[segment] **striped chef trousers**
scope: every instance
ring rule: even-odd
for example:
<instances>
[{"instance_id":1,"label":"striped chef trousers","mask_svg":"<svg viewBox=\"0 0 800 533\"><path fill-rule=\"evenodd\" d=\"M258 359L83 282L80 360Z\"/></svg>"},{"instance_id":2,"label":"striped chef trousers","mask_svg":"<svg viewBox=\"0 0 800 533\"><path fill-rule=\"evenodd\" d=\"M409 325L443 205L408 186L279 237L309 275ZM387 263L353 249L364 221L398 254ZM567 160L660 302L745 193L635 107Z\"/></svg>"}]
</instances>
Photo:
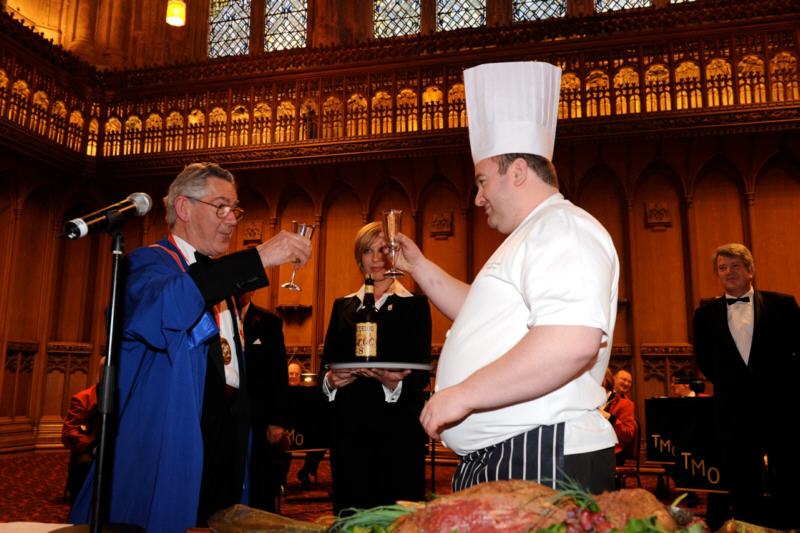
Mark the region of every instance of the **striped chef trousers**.
<instances>
[{"instance_id":1,"label":"striped chef trousers","mask_svg":"<svg viewBox=\"0 0 800 533\"><path fill-rule=\"evenodd\" d=\"M541 484L556 488L556 482L563 481L565 469L564 451L563 451L565 424L562 422L555 425L542 426L462 457L454 475L452 483L452 490L457 491L465 489L482 482L516 479L537 481Z\"/></svg>"}]
</instances>

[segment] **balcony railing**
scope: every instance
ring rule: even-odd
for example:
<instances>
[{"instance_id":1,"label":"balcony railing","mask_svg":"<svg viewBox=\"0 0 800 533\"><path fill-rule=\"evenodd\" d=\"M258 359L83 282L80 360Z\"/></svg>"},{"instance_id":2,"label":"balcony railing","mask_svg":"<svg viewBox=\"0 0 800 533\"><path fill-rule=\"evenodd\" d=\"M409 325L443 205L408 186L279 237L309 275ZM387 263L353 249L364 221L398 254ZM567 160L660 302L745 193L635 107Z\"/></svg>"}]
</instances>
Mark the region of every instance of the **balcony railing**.
<instances>
[{"instance_id":1,"label":"balcony railing","mask_svg":"<svg viewBox=\"0 0 800 533\"><path fill-rule=\"evenodd\" d=\"M177 78L165 84L162 69L153 75L153 86L148 89L146 72L121 73L120 79L136 79L136 90L112 90L106 102L86 97L94 92L90 86L84 95L71 93L31 67L23 68L18 58L9 54L0 55L0 121L89 157L117 158L145 157L176 152L218 151L225 149L316 146L363 140L400 139L414 135L463 130L467 126L462 69L484 61L535 59L561 65L563 72L559 117L564 125L651 119L666 116L697 116L708 126L723 113L796 108L799 97L797 18L790 15L750 29L749 23L667 36L642 33L633 45L619 36L602 40L577 38L545 43L532 42L529 50L510 45L506 52L473 46L468 57L449 54L439 60L391 62L369 67L338 65L303 73L250 77L211 87ZM114 75L90 77L89 83L107 83Z\"/></svg>"}]
</instances>

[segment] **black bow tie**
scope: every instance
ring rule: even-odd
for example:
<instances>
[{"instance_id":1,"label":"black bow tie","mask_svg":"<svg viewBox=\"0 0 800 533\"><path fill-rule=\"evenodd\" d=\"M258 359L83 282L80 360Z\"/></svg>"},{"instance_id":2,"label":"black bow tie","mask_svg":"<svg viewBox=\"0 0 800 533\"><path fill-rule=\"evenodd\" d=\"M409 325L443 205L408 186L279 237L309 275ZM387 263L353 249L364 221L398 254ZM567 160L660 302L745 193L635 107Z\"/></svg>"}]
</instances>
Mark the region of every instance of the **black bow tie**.
<instances>
[{"instance_id":1,"label":"black bow tie","mask_svg":"<svg viewBox=\"0 0 800 533\"><path fill-rule=\"evenodd\" d=\"M741 302L748 303L750 300L749 296L742 296L744 297L734 298L726 298L726 303L729 305L736 304L734 303Z\"/></svg>"}]
</instances>

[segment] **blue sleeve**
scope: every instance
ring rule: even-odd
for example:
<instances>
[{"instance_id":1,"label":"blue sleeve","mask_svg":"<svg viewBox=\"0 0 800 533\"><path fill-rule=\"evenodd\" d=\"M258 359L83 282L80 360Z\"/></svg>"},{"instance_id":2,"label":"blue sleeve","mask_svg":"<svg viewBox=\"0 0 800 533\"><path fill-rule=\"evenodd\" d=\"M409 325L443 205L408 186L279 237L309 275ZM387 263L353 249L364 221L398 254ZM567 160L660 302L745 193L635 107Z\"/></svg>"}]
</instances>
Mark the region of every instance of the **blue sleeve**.
<instances>
[{"instance_id":1,"label":"blue sleeve","mask_svg":"<svg viewBox=\"0 0 800 533\"><path fill-rule=\"evenodd\" d=\"M131 252L127 257L125 301L122 319L124 338L138 340L158 351L164 351L167 347L169 332L188 331L199 325L196 335L206 338L216 331L216 323L205 313L205 301L200 291L190 275L182 270L170 255L158 248L144 247ZM198 338L200 343L204 338Z\"/></svg>"}]
</instances>

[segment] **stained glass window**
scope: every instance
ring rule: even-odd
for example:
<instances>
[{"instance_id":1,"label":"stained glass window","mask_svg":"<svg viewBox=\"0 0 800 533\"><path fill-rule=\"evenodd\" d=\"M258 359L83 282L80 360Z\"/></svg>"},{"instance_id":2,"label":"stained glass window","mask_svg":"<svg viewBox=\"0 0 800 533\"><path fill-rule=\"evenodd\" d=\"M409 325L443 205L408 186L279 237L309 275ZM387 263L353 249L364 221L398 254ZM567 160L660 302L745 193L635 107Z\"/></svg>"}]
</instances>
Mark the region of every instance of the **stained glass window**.
<instances>
[{"instance_id":1,"label":"stained glass window","mask_svg":"<svg viewBox=\"0 0 800 533\"><path fill-rule=\"evenodd\" d=\"M251 1L247 0L211 0L210 8L209 49L209 57L213 58L237 55L247 55L249 51Z\"/></svg>"},{"instance_id":2,"label":"stained glass window","mask_svg":"<svg viewBox=\"0 0 800 533\"><path fill-rule=\"evenodd\" d=\"M617 114L639 113L641 109L639 91L639 75L632 67L622 67L614 77L614 87L616 96L615 105Z\"/></svg>"},{"instance_id":3,"label":"stained glass window","mask_svg":"<svg viewBox=\"0 0 800 533\"><path fill-rule=\"evenodd\" d=\"M307 0L267 0L264 33L264 51L272 51L306 47L307 33Z\"/></svg>"},{"instance_id":4,"label":"stained glass window","mask_svg":"<svg viewBox=\"0 0 800 533\"><path fill-rule=\"evenodd\" d=\"M595 11L598 12L618 11L617 10L647 7L652 5L652 0L595 0Z\"/></svg>"},{"instance_id":5,"label":"stained glass window","mask_svg":"<svg viewBox=\"0 0 800 533\"><path fill-rule=\"evenodd\" d=\"M669 71L665 65L659 64L650 66L645 73L644 79L645 101L645 108L647 112L663 111L667 111L671 110L671 100L669 76Z\"/></svg>"},{"instance_id":6,"label":"stained glass window","mask_svg":"<svg viewBox=\"0 0 800 533\"><path fill-rule=\"evenodd\" d=\"M436 0L436 27L437 31L447 31L462 28L480 27L485 25L486 17L486 8L484 0Z\"/></svg>"},{"instance_id":7,"label":"stained glass window","mask_svg":"<svg viewBox=\"0 0 800 533\"><path fill-rule=\"evenodd\" d=\"M758 103L762 103L766 101L766 89L765 68L764 61L759 57L755 55L745 55L737 66L737 74L739 85L739 93L740 103L747 104Z\"/></svg>"},{"instance_id":8,"label":"stained glass window","mask_svg":"<svg viewBox=\"0 0 800 533\"><path fill-rule=\"evenodd\" d=\"M516 22L547 19L551 18L564 17L566 13L566 0L513 0L512 6L513 14L513 21Z\"/></svg>"},{"instance_id":9,"label":"stained glass window","mask_svg":"<svg viewBox=\"0 0 800 533\"><path fill-rule=\"evenodd\" d=\"M415 34L420 32L420 0L375 0L373 4L373 19L374 37L379 38Z\"/></svg>"},{"instance_id":10,"label":"stained glass window","mask_svg":"<svg viewBox=\"0 0 800 533\"><path fill-rule=\"evenodd\" d=\"M582 116L581 102L581 80L575 73L563 73L561 80L561 89L560 94L558 119L579 118ZM605 87L608 87L607 76Z\"/></svg>"},{"instance_id":11,"label":"stained glass window","mask_svg":"<svg viewBox=\"0 0 800 533\"><path fill-rule=\"evenodd\" d=\"M339 98L332 96L327 99L323 105L323 138L338 138L343 136L343 127L342 123L343 115L343 104Z\"/></svg>"},{"instance_id":12,"label":"stained glass window","mask_svg":"<svg viewBox=\"0 0 800 533\"><path fill-rule=\"evenodd\" d=\"M467 122L465 100L464 85L460 83L454 84L448 93L448 128L456 128L467 127Z\"/></svg>"},{"instance_id":13,"label":"stained glass window","mask_svg":"<svg viewBox=\"0 0 800 533\"><path fill-rule=\"evenodd\" d=\"M797 80L797 58L788 52L780 52L771 60L770 65L772 81L772 96L775 101L779 101L796 100L800 99L800 87Z\"/></svg>"},{"instance_id":14,"label":"stained glass window","mask_svg":"<svg viewBox=\"0 0 800 533\"><path fill-rule=\"evenodd\" d=\"M702 106L702 95L700 81L700 69L697 64L691 61L683 61L675 70L676 104L677 109L685 109L698 108Z\"/></svg>"},{"instance_id":15,"label":"stained glass window","mask_svg":"<svg viewBox=\"0 0 800 533\"><path fill-rule=\"evenodd\" d=\"M707 91L708 105L712 107L733 105L732 70L730 63L727 60L720 58L714 58L706 66Z\"/></svg>"},{"instance_id":16,"label":"stained glass window","mask_svg":"<svg viewBox=\"0 0 800 533\"><path fill-rule=\"evenodd\" d=\"M586 78L586 117L605 116L610 115L610 101L609 78L607 74L600 70L592 70Z\"/></svg>"}]
</instances>

